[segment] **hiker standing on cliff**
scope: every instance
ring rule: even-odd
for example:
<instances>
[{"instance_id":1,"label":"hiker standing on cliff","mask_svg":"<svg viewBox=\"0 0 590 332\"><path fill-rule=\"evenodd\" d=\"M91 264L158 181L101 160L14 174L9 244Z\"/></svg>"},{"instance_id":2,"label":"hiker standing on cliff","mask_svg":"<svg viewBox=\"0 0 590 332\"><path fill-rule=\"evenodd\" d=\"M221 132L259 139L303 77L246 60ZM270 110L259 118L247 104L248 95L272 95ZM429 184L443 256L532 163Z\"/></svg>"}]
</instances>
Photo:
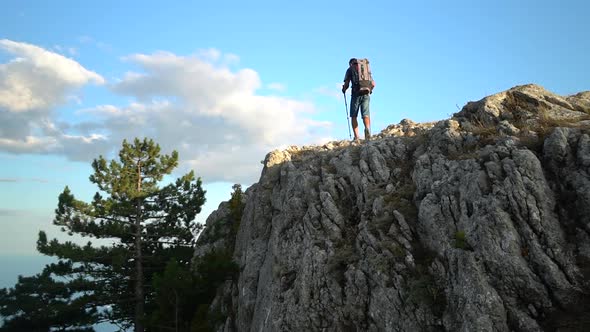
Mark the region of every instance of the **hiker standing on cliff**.
<instances>
[{"instance_id":1,"label":"hiker standing on cliff","mask_svg":"<svg viewBox=\"0 0 590 332\"><path fill-rule=\"evenodd\" d=\"M367 141L370 137L370 95L376 83L373 81L369 65L369 61L366 59L361 59L351 58L349 61L349 67L345 73L344 82L342 89L344 95L352 81L350 109L350 114L351 122L354 133L354 141L359 139L357 116L360 109L364 127L364 136Z\"/></svg>"}]
</instances>

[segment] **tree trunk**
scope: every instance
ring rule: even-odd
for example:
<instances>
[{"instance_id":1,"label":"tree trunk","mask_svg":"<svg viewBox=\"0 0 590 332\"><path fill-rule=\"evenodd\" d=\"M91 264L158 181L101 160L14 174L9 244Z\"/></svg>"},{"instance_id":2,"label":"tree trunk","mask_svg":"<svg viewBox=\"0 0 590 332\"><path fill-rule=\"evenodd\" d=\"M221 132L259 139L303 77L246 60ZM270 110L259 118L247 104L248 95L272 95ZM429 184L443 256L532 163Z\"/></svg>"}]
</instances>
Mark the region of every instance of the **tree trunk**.
<instances>
[{"instance_id":1,"label":"tree trunk","mask_svg":"<svg viewBox=\"0 0 590 332\"><path fill-rule=\"evenodd\" d=\"M135 236L136 275L135 288L135 311L134 332L143 332L144 330L143 324L144 312L144 301L143 280L142 235L141 229L142 219L142 211L141 198L137 197L136 207ZM137 168L137 175L138 179L137 184L137 189L138 195L141 191L141 162L139 162Z\"/></svg>"},{"instance_id":2,"label":"tree trunk","mask_svg":"<svg viewBox=\"0 0 590 332\"><path fill-rule=\"evenodd\" d=\"M142 256L141 243L142 245L141 236L141 219L138 217L135 224L136 228L135 237L135 241L136 251L135 255L136 260L135 264L136 269L135 294L135 321L134 323L135 327L134 332L143 332L144 330L143 326L144 306L143 279L143 271Z\"/></svg>"},{"instance_id":3,"label":"tree trunk","mask_svg":"<svg viewBox=\"0 0 590 332\"><path fill-rule=\"evenodd\" d=\"M175 332L178 332L178 316L179 307L178 294L176 290L174 290L175 300Z\"/></svg>"}]
</instances>

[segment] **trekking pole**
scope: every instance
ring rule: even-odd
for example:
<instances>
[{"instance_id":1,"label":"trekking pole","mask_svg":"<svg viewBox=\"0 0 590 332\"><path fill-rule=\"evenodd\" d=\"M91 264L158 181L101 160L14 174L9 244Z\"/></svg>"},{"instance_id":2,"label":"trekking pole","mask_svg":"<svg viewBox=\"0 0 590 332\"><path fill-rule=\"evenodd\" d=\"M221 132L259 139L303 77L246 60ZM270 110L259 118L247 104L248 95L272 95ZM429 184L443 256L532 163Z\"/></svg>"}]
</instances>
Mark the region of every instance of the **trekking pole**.
<instances>
[{"instance_id":1,"label":"trekking pole","mask_svg":"<svg viewBox=\"0 0 590 332\"><path fill-rule=\"evenodd\" d=\"M348 109L346 95L344 91L343 93L345 105L345 108L346 120L348 124L349 135L349 139L352 139L350 124L350 121L348 119Z\"/></svg>"}]
</instances>

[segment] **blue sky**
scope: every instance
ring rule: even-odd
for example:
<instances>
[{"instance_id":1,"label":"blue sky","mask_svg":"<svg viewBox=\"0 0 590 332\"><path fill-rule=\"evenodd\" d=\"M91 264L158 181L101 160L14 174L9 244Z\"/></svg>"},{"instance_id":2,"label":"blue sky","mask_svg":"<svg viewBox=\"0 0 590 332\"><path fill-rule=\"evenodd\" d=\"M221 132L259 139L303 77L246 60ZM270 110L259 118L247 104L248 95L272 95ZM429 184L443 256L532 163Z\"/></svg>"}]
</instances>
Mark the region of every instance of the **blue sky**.
<instances>
[{"instance_id":1,"label":"blue sky","mask_svg":"<svg viewBox=\"0 0 590 332\"><path fill-rule=\"evenodd\" d=\"M96 188L89 183L91 159L118 151L124 138L151 136L166 152L178 150L182 164L175 176L192 169L206 182L208 203L198 220L202 220L223 200L229 199L232 183L250 184L258 180L265 154L273 149L349 138L341 86L349 57L369 57L376 85L371 104L373 133L406 118L421 122L446 119L466 103L520 84L535 83L563 96L590 89L589 2L581 1L373 1L363 4L357 1L41 1L3 0L0 15L0 237L0 256L35 255L36 234L41 228L57 236L58 232L50 226L58 195L67 184L79 198L90 199Z\"/></svg>"}]
</instances>

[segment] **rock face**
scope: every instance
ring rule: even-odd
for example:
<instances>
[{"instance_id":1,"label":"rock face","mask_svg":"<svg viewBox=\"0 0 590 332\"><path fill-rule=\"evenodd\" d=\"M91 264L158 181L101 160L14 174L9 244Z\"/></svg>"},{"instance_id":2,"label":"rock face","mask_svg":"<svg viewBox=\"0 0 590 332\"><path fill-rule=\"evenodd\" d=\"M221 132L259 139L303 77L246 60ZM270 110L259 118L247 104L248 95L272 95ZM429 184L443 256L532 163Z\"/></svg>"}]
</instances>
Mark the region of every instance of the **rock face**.
<instances>
[{"instance_id":1,"label":"rock face","mask_svg":"<svg viewBox=\"0 0 590 332\"><path fill-rule=\"evenodd\" d=\"M590 331L590 91L563 98L535 85L520 86L467 105L450 119L430 124L417 124L407 120L386 129L367 143L332 142L323 146L299 147L268 153L260 181L247 190L244 211L235 241L234 260L241 266L238 280L222 285L212 308L226 317L215 328L219 331ZM207 246L196 249L201 254L215 246L207 241ZM207 228L215 224L215 214L209 218Z\"/></svg>"}]
</instances>

